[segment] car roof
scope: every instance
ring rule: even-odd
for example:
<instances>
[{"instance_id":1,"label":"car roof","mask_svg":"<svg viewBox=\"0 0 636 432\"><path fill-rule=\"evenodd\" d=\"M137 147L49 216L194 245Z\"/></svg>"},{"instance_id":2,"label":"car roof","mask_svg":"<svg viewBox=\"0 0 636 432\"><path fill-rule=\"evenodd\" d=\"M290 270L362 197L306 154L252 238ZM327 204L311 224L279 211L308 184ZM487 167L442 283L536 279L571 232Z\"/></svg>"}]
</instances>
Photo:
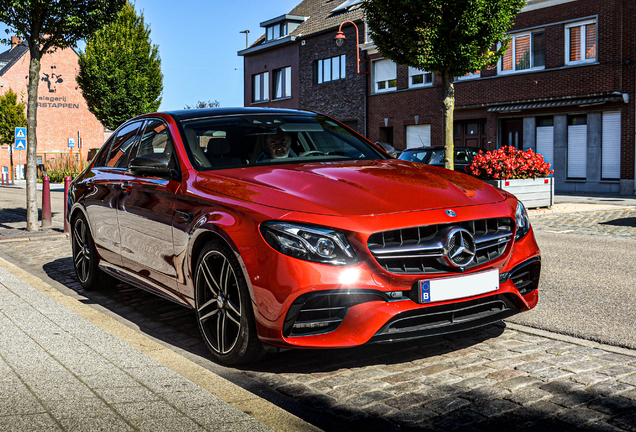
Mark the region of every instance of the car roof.
<instances>
[{"instance_id":1,"label":"car roof","mask_svg":"<svg viewBox=\"0 0 636 432\"><path fill-rule=\"evenodd\" d=\"M272 114L299 115L306 115L313 116L317 113L288 109L264 108L248 108L237 107L233 108L216 108L190 109L167 111L164 113L172 116L182 121L195 119L221 116L244 115Z\"/></svg>"}]
</instances>

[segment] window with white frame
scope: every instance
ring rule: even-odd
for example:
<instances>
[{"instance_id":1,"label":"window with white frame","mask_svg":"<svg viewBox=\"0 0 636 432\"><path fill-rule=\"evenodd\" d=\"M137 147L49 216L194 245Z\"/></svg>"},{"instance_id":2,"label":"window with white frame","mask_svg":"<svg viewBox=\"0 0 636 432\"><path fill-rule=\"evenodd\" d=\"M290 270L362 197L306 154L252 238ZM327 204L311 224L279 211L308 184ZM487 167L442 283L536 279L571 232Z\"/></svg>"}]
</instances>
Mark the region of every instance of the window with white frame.
<instances>
[{"instance_id":1,"label":"window with white frame","mask_svg":"<svg viewBox=\"0 0 636 432\"><path fill-rule=\"evenodd\" d=\"M319 60L314 63L314 83L319 84L344 79L346 78L346 55L344 55Z\"/></svg>"},{"instance_id":2,"label":"window with white frame","mask_svg":"<svg viewBox=\"0 0 636 432\"><path fill-rule=\"evenodd\" d=\"M291 97L291 67L288 67L280 69L274 71L274 76L275 80L274 85L274 99L278 99L287 98Z\"/></svg>"},{"instance_id":3,"label":"window with white frame","mask_svg":"<svg viewBox=\"0 0 636 432\"><path fill-rule=\"evenodd\" d=\"M263 73L253 75L253 94L252 101L256 103L257 102L269 101L269 75L268 71Z\"/></svg>"},{"instance_id":4,"label":"window with white frame","mask_svg":"<svg viewBox=\"0 0 636 432\"><path fill-rule=\"evenodd\" d=\"M566 33L565 37L566 43L566 64L577 64L591 62L595 62L597 58L597 25L595 20L587 21L566 25L565 29Z\"/></svg>"},{"instance_id":5,"label":"window with white frame","mask_svg":"<svg viewBox=\"0 0 636 432\"><path fill-rule=\"evenodd\" d=\"M540 70L545 68L545 41L544 30L532 32L512 35L508 48L499 62L498 70L500 74L519 72L531 70Z\"/></svg>"},{"instance_id":6,"label":"window with white frame","mask_svg":"<svg viewBox=\"0 0 636 432\"><path fill-rule=\"evenodd\" d=\"M392 60L380 60L375 62L374 63L374 74L375 92L383 92L395 90L397 87L397 66Z\"/></svg>"},{"instance_id":7,"label":"window with white frame","mask_svg":"<svg viewBox=\"0 0 636 432\"><path fill-rule=\"evenodd\" d=\"M455 77L455 80L463 80L479 78L481 77L481 71L474 71L476 72L468 73L460 77Z\"/></svg>"},{"instance_id":8,"label":"window with white frame","mask_svg":"<svg viewBox=\"0 0 636 432\"><path fill-rule=\"evenodd\" d=\"M414 87L433 86L433 73L411 67L409 67L409 87L413 88Z\"/></svg>"},{"instance_id":9,"label":"window with white frame","mask_svg":"<svg viewBox=\"0 0 636 432\"><path fill-rule=\"evenodd\" d=\"M280 23L266 27L266 42L272 41L278 39L287 35L288 33L287 29L288 29L287 23Z\"/></svg>"}]
</instances>

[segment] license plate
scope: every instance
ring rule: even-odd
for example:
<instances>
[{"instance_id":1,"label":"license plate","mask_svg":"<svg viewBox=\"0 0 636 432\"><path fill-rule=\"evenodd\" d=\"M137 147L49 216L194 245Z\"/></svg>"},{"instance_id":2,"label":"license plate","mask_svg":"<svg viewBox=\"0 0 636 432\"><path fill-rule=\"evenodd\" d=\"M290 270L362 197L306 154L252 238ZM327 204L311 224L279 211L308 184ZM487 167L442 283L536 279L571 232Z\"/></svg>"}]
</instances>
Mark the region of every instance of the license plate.
<instances>
[{"instance_id":1,"label":"license plate","mask_svg":"<svg viewBox=\"0 0 636 432\"><path fill-rule=\"evenodd\" d=\"M499 273L497 269L484 272L473 274L419 281L419 302L424 304L429 303L444 301L469 297L499 290Z\"/></svg>"}]
</instances>

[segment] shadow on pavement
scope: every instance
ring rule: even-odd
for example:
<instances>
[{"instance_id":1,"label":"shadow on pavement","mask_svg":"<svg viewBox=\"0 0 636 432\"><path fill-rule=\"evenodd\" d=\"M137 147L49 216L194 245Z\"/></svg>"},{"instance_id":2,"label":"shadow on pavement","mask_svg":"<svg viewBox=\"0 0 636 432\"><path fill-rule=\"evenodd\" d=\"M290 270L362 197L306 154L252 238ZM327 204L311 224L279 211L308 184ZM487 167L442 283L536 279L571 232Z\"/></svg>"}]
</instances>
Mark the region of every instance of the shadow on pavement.
<instances>
[{"instance_id":1,"label":"shadow on pavement","mask_svg":"<svg viewBox=\"0 0 636 432\"><path fill-rule=\"evenodd\" d=\"M627 218L624 218L616 219L604 222L600 222L601 225L621 226L628 227L636 227L636 217L631 217Z\"/></svg>"},{"instance_id":2,"label":"shadow on pavement","mask_svg":"<svg viewBox=\"0 0 636 432\"><path fill-rule=\"evenodd\" d=\"M483 365L497 350L489 351L490 343L499 344L497 339L506 330L502 323L454 334L391 344L378 344L335 350L292 350L268 354L258 363L237 368L228 368L211 362L212 357L201 338L193 311L121 282L111 289L84 291L75 278L71 257L48 262L42 267L48 276L86 297L85 303L98 305L139 327L147 335L192 354L195 362L326 431L403 431L420 430L443 431L461 430L482 431L564 431L585 429L590 431L613 430L629 430L636 422L636 401L603 393L568 380L541 380L515 369L515 365L533 361L531 351L522 359L498 360L506 365L492 366L500 376L510 375L505 379L533 381L527 387L509 390L497 385L499 381L483 379L489 373ZM580 423L571 408L583 410L596 420L605 419L599 425L582 418ZM566 356L567 348L553 348L562 351ZM482 384L466 385L472 380ZM461 374L472 367L476 371ZM595 412L587 408L595 405Z\"/></svg>"}]
</instances>

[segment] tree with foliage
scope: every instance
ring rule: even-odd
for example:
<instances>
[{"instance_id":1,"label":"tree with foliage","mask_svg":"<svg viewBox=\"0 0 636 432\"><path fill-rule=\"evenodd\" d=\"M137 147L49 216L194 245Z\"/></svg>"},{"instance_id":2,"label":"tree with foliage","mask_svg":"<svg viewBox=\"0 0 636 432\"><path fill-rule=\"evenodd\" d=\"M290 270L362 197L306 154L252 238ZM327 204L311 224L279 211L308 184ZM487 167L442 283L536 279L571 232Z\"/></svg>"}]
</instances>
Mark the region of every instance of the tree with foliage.
<instances>
[{"instance_id":1,"label":"tree with foliage","mask_svg":"<svg viewBox=\"0 0 636 432\"><path fill-rule=\"evenodd\" d=\"M191 109L212 108L216 108L220 107L220 103L216 100L212 101L207 101L207 102L199 100L196 104L192 105L187 105L183 108L186 109Z\"/></svg>"},{"instance_id":2,"label":"tree with foliage","mask_svg":"<svg viewBox=\"0 0 636 432\"><path fill-rule=\"evenodd\" d=\"M445 167L453 170L453 113L455 104L454 79L495 65L508 48L510 39L506 34L517 14L525 4L524 0L365 0L364 5L367 21L374 43L385 57L397 63L436 73L443 78L443 96ZM500 49L494 48L501 42Z\"/></svg>"},{"instance_id":3,"label":"tree with foliage","mask_svg":"<svg viewBox=\"0 0 636 432\"><path fill-rule=\"evenodd\" d=\"M109 24L88 38L85 50L79 56L80 71L77 80L90 110L105 127L114 130L121 124L132 117L145 113L157 111L161 102L162 84L161 62L157 45L151 45L149 26L145 24L143 14L137 15L133 5L126 3L115 21Z\"/></svg>"},{"instance_id":4,"label":"tree with foliage","mask_svg":"<svg viewBox=\"0 0 636 432\"><path fill-rule=\"evenodd\" d=\"M0 0L0 21L7 25L8 29L25 40L28 44L30 57L28 86L27 113L27 191L27 231L35 231L39 230L36 189L37 173L37 97L40 78L40 63L43 55L55 50L76 46L77 42L85 38L115 18L126 0Z\"/></svg>"},{"instance_id":5,"label":"tree with foliage","mask_svg":"<svg viewBox=\"0 0 636 432\"><path fill-rule=\"evenodd\" d=\"M26 106L23 102L18 103L16 93L10 88L7 92L0 96L0 144L4 144L10 147L14 144L15 134L15 127L25 127L27 123L25 113ZM10 176L13 181L13 156L10 150Z\"/></svg>"}]
</instances>

